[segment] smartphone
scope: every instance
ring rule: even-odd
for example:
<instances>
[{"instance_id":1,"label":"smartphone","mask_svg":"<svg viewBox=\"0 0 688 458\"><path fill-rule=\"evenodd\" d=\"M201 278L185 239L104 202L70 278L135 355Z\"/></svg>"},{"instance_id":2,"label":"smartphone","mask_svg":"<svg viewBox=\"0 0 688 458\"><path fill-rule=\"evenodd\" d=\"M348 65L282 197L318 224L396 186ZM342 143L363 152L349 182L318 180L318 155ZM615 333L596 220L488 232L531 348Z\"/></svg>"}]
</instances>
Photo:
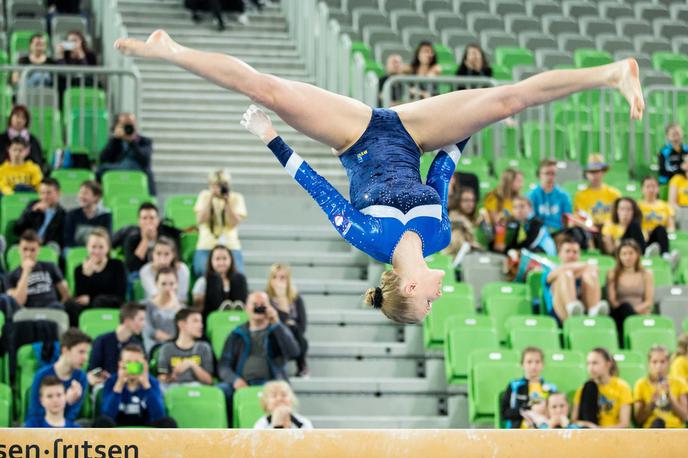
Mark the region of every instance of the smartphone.
<instances>
[{"instance_id":1,"label":"smartphone","mask_svg":"<svg viewBox=\"0 0 688 458\"><path fill-rule=\"evenodd\" d=\"M74 43L70 41L65 41L61 43L62 48L66 51L71 51L75 49L76 47L75 43Z\"/></svg>"},{"instance_id":2,"label":"smartphone","mask_svg":"<svg viewBox=\"0 0 688 458\"><path fill-rule=\"evenodd\" d=\"M143 363L141 362L130 362L126 363L126 371L128 375L141 375L143 372Z\"/></svg>"},{"instance_id":3,"label":"smartphone","mask_svg":"<svg viewBox=\"0 0 688 458\"><path fill-rule=\"evenodd\" d=\"M98 368L94 368L91 373L95 376L99 376L103 373L103 369L99 367Z\"/></svg>"}]
</instances>

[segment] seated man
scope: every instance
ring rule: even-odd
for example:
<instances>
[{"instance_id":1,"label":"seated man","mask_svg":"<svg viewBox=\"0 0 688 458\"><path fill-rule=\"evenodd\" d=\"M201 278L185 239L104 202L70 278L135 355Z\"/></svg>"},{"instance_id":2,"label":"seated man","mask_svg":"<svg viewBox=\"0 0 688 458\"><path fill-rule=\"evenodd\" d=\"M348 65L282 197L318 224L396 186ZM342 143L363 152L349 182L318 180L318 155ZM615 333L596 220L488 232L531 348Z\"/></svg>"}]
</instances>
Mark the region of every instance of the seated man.
<instances>
[{"instance_id":1,"label":"seated man","mask_svg":"<svg viewBox=\"0 0 688 458\"><path fill-rule=\"evenodd\" d=\"M67 392L61 380L56 376L49 375L42 378L40 382L39 393L39 400L41 408L45 411L45 416L38 418L27 418L23 427L36 428L77 428L81 426L65 416L67 401Z\"/></svg>"},{"instance_id":2,"label":"seated man","mask_svg":"<svg viewBox=\"0 0 688 458\"><path fill-rule=\"evenodd\" d=\"M598 266L579 261L581 245L574 239L570 237L565 237L560 240L558 253L560 265L544 265L543 280L543 289L545 302L548 313L556 318L560 323L572 315L582 315L586 309L589 316L608 315L610 311L607 301L601 299L601 287L599 279L599 271Z\"/></svg>"},{"instance_id":3,"label":"seated man","mask_svg":"<svg viewBox=\"0 0 688 458\"><path fill-rule=\"evenodd\" d=\"M94 421L94 427L104 427L141 426L175 428L176 424L175 420L165 415L163 396L157 380L150 375L148 363L145 357L143 348L137 345L130 344L123 348L120 354L117 372L106 381L103 390L103 400L99 417Z\"/></svg>"},{"instance_id":4,"label":"seated man","mask_svg":"<svg viewBox=\"0 0 688 458\"><path fill-rule=\"evenodd\" d=\"M97 337L93 343L93 349L90 355L89 363L88 367L89 371L96 370L101 370L104 379L116 374L118 367L119 358L121 349L130 345L136 345L143 346L141 335L145 322L145 306L134 302L130 302L121 307L119 313L119 324L115 331L103 334Z\"/></svg>"},{"instance_id":5,"label":"seated man","mask_svg":"<svg viewBox=\"0 0 688 458\"><path fill-rule=\"evenodd\" d=\"M10 142L7 150L9 158L0 165L0 192L3 196L12 194L16 191L28 191L32 192L36 191L43 177L39 166L32 161L27 159L29 152L29 142L22 137L15 137Z\"/></svg>"},{"instance_id":6,"label":"seated man","mask_svg":"<svg viewBox=\"0 0 688 458\"><path fill-rule=\"evenodd\" d=\"M177 312L175 316L175 322L177 329L177 339L162 345L158 358L158 378L161 383L189 383L196 382L209 385L213 383L212 376L214 363L212 349L208 343L200 339L203 335L202 313L185 308Z\"/></svg>"},{"instance_id":7,"label":"seated man","mask_svg":"<svg viewBox=\"0 0 688 458\"><path fill-rule=\"evenodd\" d=\"M572 213L572 204L569 195L556 184L557 162L550 159L543 159L539 164L538 169L539 185L530 192L529 196L535 216L542 220L549 231L553 233L561 231L565 228L565 214Z\"/></svg>"},{"instance_id":8,"label":"seated man","mask_svg":"<svg viewBox=\"0 0 688 458\"><path fill-rule=\"evenodd\" d=\"M110 234L112 225L112 214L101 206L101 200L103 192L99 183L93 180L88 180L81 184L77 198L79 203L79 207L68 211L65 219L64 238L64 247L84 246L91 230L95 227L104 227Z\"/></svg>"},{"instance_id":9,"label":"seated man","mask_svg":"<svg viewBox=\"0 0 688 458\"><path fill-rule=\"evenodd\" d=\"M58 181L52 178L44 178L39 186L39 199L29 203L19 218L14 224L14 233L18 236L28 229L32 229L38 233L42 244L54 243L61 249L63 242L64 225L66 213L65 209L60 205L60 185Z\"/></svg>"},{"instance_id":10,"label":"seated man","mask_svg":"<svg viewBox=\"0 0 688 458\"><path fill-rule=\"evenodd\" d=\"M58 266L48 262L37 261L40 248L39 234L32 230L26 230L21 236L19 244L19 250L22 264L9 274L9 282L10 288L7 292L20 306L30 308L64 308L63 304L70 296L67 284Z\"/></svg>"},{"instance_id":11,"label":"seated man","mask_svg":"<svg viewBox=\"0 0 688 458\"><path fill-rule=\"evenodd\" d=\"M131 273L138 272L145 263L149 262L149 256L152 251L153 247L160 236L164 236L173 240L177 246L177 251L179 251L180 241L180 231L173 227L162 224L159 215L158 209L154 204L145 202L140 205L138 212L138 227L129 230L122 241L122 246L124 253L127 270Z\"/></svg>"}]
</instances>

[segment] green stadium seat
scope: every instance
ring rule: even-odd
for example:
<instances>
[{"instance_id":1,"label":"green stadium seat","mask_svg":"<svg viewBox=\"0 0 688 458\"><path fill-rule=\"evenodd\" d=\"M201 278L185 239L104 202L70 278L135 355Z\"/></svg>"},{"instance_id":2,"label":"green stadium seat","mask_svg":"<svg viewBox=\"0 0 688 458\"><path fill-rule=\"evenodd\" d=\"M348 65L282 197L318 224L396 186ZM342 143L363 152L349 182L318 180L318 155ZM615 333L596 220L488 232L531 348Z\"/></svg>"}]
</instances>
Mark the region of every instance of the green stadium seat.
<instances>
[{"instance_id":1,"label":"green stadium seat","mask_svg":"<svg viewBox=\"0 0 688 458\"><path fill-rule=\"evenodd\" d=\"M364 72L367 73L371 71L375 73L379 79L385 74L384 67L378 62L372 59L366 59L365 62Z\"/></svg>"},{"instance_id":2,"label":"green stadium seat","mask_svg":"<svg viewBox=\"0 0 688 458\"><path fill-rule=\"evenodd\" d=\"M67 252L65 259L65 275L72 294L74 294L75 280L74 271L88 256L88 250L84 247L72 247Z\"/></svg>"},{"instance_id":3,"label":"green stadium seat","mask_svg":"<svg viewBox=\"0 0 688 458\"><path fill-rule=\"evenodd\" d=\"M508 332L517 329L551 329L558 330L558 326L556 321L553 317L545 315L536 315L533 314L529 315L518 315L508 318L505 325Z\"/></svg>"},{"instance_id":4,"label":"green stadium seat","mask_svg":"<svg viewBox=\"0 0 688 458\"><path fill-rule=\"evenodd\" d=\"M357 53L361 53L365 59L371 59L371 51L369 47L366 43L358 41L351 41L351 54L352 56Z\"/></svg>"},{"instance_id":5,"label":"green stadium seat","mask_svg":"<svg viewBox=\"0 0 688 458\"><path fill-rule=\"evenodd\" d=\"M7 196L3 196L0 200L0 208L1 222L0 226L1 232L6 238L8 243L13 243L17 238L13 232L13 224L19 217L30 201L39 199L37 193L15 193Z\"/></svg>"},{"instance_id":6,"label":"green stadium seat","mask_svg":"<svg viewBox=\"0 0 688 458\"><path fill-rule=\"evenodd\" d=\"M567 159L567 153L566 134L565 129L561 126L555 125L553 133L549 125L543 126L538 122L529 121L523 123L522 129L524 138L524 148L525 156L529 158L536 163L545 158L550 157L559 160L563 160ZM553 148L550 141L554 137Z\"/></svg>"},{"instance_id":7,"label":"green stadium seat","mask_svg":"<svg viewBox=\"0 0 688 458\"><path fill-rule=\"evenodd\" d=\"M655 343L667 346L672 352L675 348L676 342L675 330L673 321L667 317L659 315L635 315L627 318L624 322L624 338L625 346L635 351L646 355L649 348L645 346L653 339L658 339ZM673 336L670 343L666 340L671 336ZM635 340L637 349L633 344ZM646 335L642 336L645 332Z\"/></svg>"},{"instance_id":8,"label":"green stadium seat","mask_svg":"<svg viewBox=\"0 0 688 458\"><path fill-rule=\"evenodd\" d=\"M562 125L573 125L578 126L591 125L593 121L592 115L588 107L578 107L566 104L568 105L557 105L555 109L555 124Z\"/></svg>"},{"instance_id":9,"label":"green stadium seat","mask_svg":"<svg viewBox=\"0 0 688 458\"><path fill-rule=\"evenodd\" d=\"M13 410L13 396L11 388L8 385L0 383L0 428L8 428L11 426Z\"/></svg>"},{"instance_id":10,"label":"green stadium seat","mask_svg":"<svg viewBox=\"0 0 688 458\"><path fill-rule=\"evenodd\" d=\"M135 226L138 222L138 213L139 205L119 205L112 208L112 229L113 233L127 226Z\"/></svg>"},{"instance_id":11,"label":"green stadium seat","mask_svg":"<svg viewBox=\"0 0 688 458\"><path fill-rule=\"evenodd\" d=\"M198 240L198 232L186 232L182 233L180 241L180 256L183 261L188 265L193 265L193 258L196 248Z\"/></svg>"},{"instance_id":12,"label":"green stadium seat","mask_svg":"<svg viewBox=\"0 0 688 458\"><path fill-rule=\"evenodd\" d=\"M7 126L9 119L9 115L12 109L12 100L13 96L12 87L8 85L0 86L0 120L1 126Z\"/></svg>"},{"instance_id":13,"label":"green stadium seat","mask_svg":"<svg viewBox=\"0 0 688 458\"><path fill-rule=\"evenodd\" d=\"M529 272L526 276L526 280L527 294L526 296L529 302L540 309L540 313L543 313L541 301L542 297L542 270L536 269Z\"/></svg>"},{"instance_id":14,"label":"green stadium seat","mask_svg":"<svg viewBox=\"0 0 688 458\"><path fill-rule=\"evenodd\" d=\"M49 262L57 265L59 261L59 253L51 245L47 245L40 248L38 256L38 261ZM21 259L18 245L14 245L7 250L6 259L6 263L8 271L12 271L21 265Z\"/></svg>"},{"instance_id":15,"label":"green stadium seat","mask_svg":"<svg viewBox=\"0 0 688 458\"><path fill-rule=\"evenodd\" d=\"M481 180L484 178L489 177L489 167L487 161L483 158L476 156L466 156L462 156L457 165L457 170L466 173L470 173L474 174Z\"/></svg>"},{"instance_id":16,"label":"green stadium seat","mask_svg":"<svg viewBox=\"0 0 688 458\"><path fill-rule=\"evenodd\" d=\"M52 163L52 155L55 150L64 147L64 141L62 131L62 123L61 112L56 108L49 106L43 107L30 107L29 110L32 114L32 118L30 126L30 132L38 138L44 151L44 158L48 163Z\"/></svg>"},{"instance_id":17,"label":"green stadium seat","mask_svg":"<svg viewBox=\"0 0 688 458\"><path fill-rule=\"evenodd\" d=\"M489 318L482 316L455 316L448 318L445 324L444 352L445 356L445 372L447 383L465 383L469 374L468 359L472 351L484 348L498 348L499 344L496 332Z\"/></svg>"},{"instance_id":18,"label":"green stadium seat","mask_svg":"<svg viewBox=\"0 0 688 458\"><path fill-rule=\"evenodd\" d=\"M521 171L524 175L524 177L535 177L536 173L537 165L530 159L519 157L515 158L506 158L494 162L493 164L496 176L500 177L507 168L512 168Z\"/></svg>"},{"instance_id":19,"label":"green stadium seat","mask_svg":"<svg viewBox=\"0 0 688 458\"><path fill-rule=\"evenodd\" d=\"M29 50L30 39L36 32L32 30L19 30L12 32L10 39L10 44L9 51L10 63L16 64L19 57L23 54L27 54ZM43 34L48 44L48 49L50 49L50 43L48 34Z\"/></svg>"},{"instance_id":20,"label":"green stadium seat","mask_svg":"<svg viewBox=\"0 0 688 458\"><path fill-rule=\"evenodd\" d=\"M504 81L512 81L513 77L511 69L502 65L496 64L492 65L492 69L493 73L492 77L497 80Z\"/></svg>"},{"instance_id":21,"label":"green stadium seat","mask_svg":"<svg viewBox=\"0 0 688 458\"><path fill-rule=\"evenodd\" d=\"M454 268L452 264L452 260L451 256L440 253L436 253L425 258L426 263L430 269L437 269L445 271L445 282L452 280L454 276Z\"/></svg>"},{"instance_id":22,"label":"green stadium seat","mask_svg":"<svg viewBox=\"0 0 688 458\"><path fill-rule=\"evenodd\" d=\"M545 363L543 371L543 377L546 382L554 384L559 392L569 394L574 391L582 385L588 377L587 374L584 355L580 352L563 350L561 351L547 351Z\"/></svg>"},{"instance_id":23,"label":"green stadium seat","mask_svg":"<svg viewBox=\"0 0 688 458\"><path fill-rule=\"evenodd\" d=\"M118 197L127 196L149 196L147 176L143 172L137 171L121 171L109 171L104 174L102 178L103 189L103 193L106 198L117 195Z\"/></svg>"},{"instance_id":24,"label":"green stadium seat","mask_svg":"<svg viewBox=\"0 0 688 458\"><path fill-rule=\"evenodd\" d=\"M219 359L221 355L224 344L228 336L234 328L244 323L248 320L247 314L243 311L214 311L209 314L206 324L206 333L210 341L216 357Z\"/></svg>"},{"instance_id":25,"label":"green stadium seat","mask_svg":"<svg viewBox=\"0 0 688 458\"><path fill-rule=\"evenodd\" d=\"M442 348L444 344L445 334L445 324L451 317L458 316L471 316L476 314L474 297L472 289L459 288L452 292L443 292L443 295L433 302L431 310L423 322L423 328L424 344L426 348ZM454 289L454 285L448 285L444 288L450 287Z\"/></svg>"},{"instance_id":26,"label":"green stadium seat","mask_svg":"<svg viewBox=\"0 0 688 458\"><path fill-rule=\"evenodd\" d=\"M525 48L513 47L498 47L494 49L495 62L511 71L516 66L522 65L529 66L535 65L535 59L532 51Z\"/></svg>"},{"instance_id":27,"label":"green stadium seat","mask_svg":"<svg viewBox=\"0 0 688 458\"><path fill-rule=\"evenodd\" d=\"M549 350L557 350L561 348L560 337L559 333L557 329L540 328L536 327L528 328L521 328L511 329L509 332L509 347L520 352L525 348L532 346Z\"/></svg>"},{"instance_id":28,"label":"green stadium seat","mask_svg":"<svg viewBox=\"0 0 688 458\"><path fill-rule=\"evenodd\" d=\"M157 205L157 201L156 197L147 195L148 194L140 195L129 195L125 193L123 195L119 195L109 196L106 200L106 205L111 208L119 206L135 206L138 208L141 204L146 203L152 203Z\"/></svg>"},{"instance_id":29,"label":"green stadium seat","mask_svg":"<svg viewBox=\"0 0 688 458\"><path fill-rule=\"evenodd\" d=\"M619 370L619 376L633 387L638 379L642 378L647 375L647 371L646 364L647 356L644 356L637 352L626 350L617 350L613 355Z\"/></svg>"},{"instance_id":30,"label":"green stadium seat","mask_svg":"<svg viewBox=\"0 0 688 458\"><path fill-rule=\"evenodd\" d=\"M196 217L194 211L194 206L198 195L188 194L190 195L173 195L168 197L165 201L165 217L169 219L176 228L183 229L196 226Z\"/></svg>"},{"instance_id":31,"label":"green stadium seat","mask_svg":"<svg viewBox=\"0 0 688 458\"><path fill-rule=\"evenodd\" d=\"M670 263L662 258L655 257L653 258L643 258L641 261L642 266L653 272L655 286L669 286L674 284L672 271Z\"/></svg>"},{"instance_id":32,"label":"green stadium seat","mask_svg":"<svg viewBox=\"0 0 688 458\"><path fill-rule=\"evenodd\" d=\"M227 428L228 425L224 392L215 386L192 386L176 385L167 389L164 396L165 404L168 415L174 418L179 428Z\"/></svg>"},{"instance_id":33,"label":"green stadium seat","mask_svg":"<svg viewBox=\"0 0 688 458\"><path fill-rule=\"evenodd\" d=\"M652 63L654 69L660 71L673 75L675 72L688 70L688 57L682 54L667 52L657 52L652 55Z\"/></svg>"},{"instance_id":34,"label":"green stadium seat","mask_svg":"<svg viewBox=\"0 0 688 458\"><path fill-rule=\"evenodd\" d=\"M437 154L427 152L421 155L420 162L420 172L421 178L424 183L427 179L427 175L429 171L431 164Z\"/></svg>"},{"instance_id":35,"label":"green stadium seat","mask_svg":"<svg viewBox=\"0 0 688 458\"><path fill-rule=\"evenodd\" d=\"M487 285L483 288L481 296L485 313L493 320L500 342L506 342L508 337L508 332L506 327L506 323L509 318L515 315L528 315L532 314L532 306L527 297L527 290L525 284L496 282Z\"/></svg>"},{"instance_id":36,"label":"green stadium seat","mask_svg":"<svg viewBox=\"0 0 688 458\"><path fill-rule=\"evenodd\" d=\"M91 111L96 111L107 110L106 94L104 90L98 88L88 87L72 87L65 90L63 97L63 113L72 113L74 109L79 110L83 107L84 110Z\"/></svg>"},{"instance_id":37,"label":"green stadium seat","mask_svg":"<svg viewBox=\"0 0 688 458\"><path fill-rule=\"evenodd\" d=\"M67 137L66 142L68 147L74 152L84 152L88 154L91 159L95 160L106 144L109 136L109 117L108 112L104 109L79 111L78 107L69 111L65 111L65 117Z\"/></svg>"},{"instance_id":38,"label":"green stadium seat","mask_svg":"<svg viewBox=\"0 0 688 458\"><path fill-rule=\"evenodd\" d=\"M685 318L682 324L682 328L684 332L688 332L688 318Z\"/></svg>"},{"instance_id":39,"label":"green stadium seat","mask_svg":"<svg viewBox=\"0 0 688 458\"><path fill-rule=\"evenodd\" d=\"M132 287L132 300L137 301L144 301L146 298L146 294L144 289L142 283L141 279L138 279L133 282Z\"/></svg>"},{"instance_id":40,"label":"green stadium seat","mask_svg":"<svg viewBox=\"0 0 688 458\"><path fill-rule=\"evenodd\" d=\"M95 179L95 175L91 170L85 169L58 169L51 172L51 177L55 179L59 182L62 194L75 195L78 193L82 182Z\"/></svg>"},{"instance_id":41,"label":"green stadium seat","mask_svg":"<svg viewBox=\"0 0 688 458\"><path fill-rule=\"evenodd\" d=\"M583 254L580 256L580 260L592 265L596 265L599 269L600 281L602 285L606 284L607 273L615 268L615 259L611 256L596 254Z\"/></svg>"},{"instance_id":42,"label":"green stadium seat","mask_svg":"<svg viewBox=\"0 0 688 458\"><path fill-rule=\"evenodd\" d=\"M83 310L79 316L79 329L90 336L94 339L100 335L109 332L114 331L117 327L119 323L119 313L118 309L110 308L94 308Z\"/></svg>"},{"instance_id":43,"label":"green stadium seat","mask_svg":"<svg viewBox=\"0 0 688 458\"><path fill-rule=\"evenodd\" d=\"M608 52L592 49L577 49L574 53L574 65L579 68L597 66L607 64L613 62L612 56Z\"/></svg>"},{"instance_id":44,"label":"green stadium seat","mask_svg":"<svg viewBox=\"0 0 688 458\"><path fill-rule=\"evenodd\" d=\"M472 352L469 358L469 365L470 369L468 384L469 420L472 423L493 423L496 410L495 399L508 383L510 380L522 377L522 369L519 363L519 354L510 350L498 350L483 349Z\"/></svg>"},{"instance_id":45,"label":"green stadium seat","mask_svg":"<svg viewBox=\"0 0 688 458\"><path fill-rule=\"evenodd\" d=\"M256 421L262 417L264 413L260 404L260 398L262 394L262 386L249 386L234 392L233 397L233 428L253 428Z\"/></svg>"},{"instance_id":46,"label":"green stadium seat","mask_svg":"<svg viewBox=\"0 0 688 458\"><path fill-rule=\"evenodd\" d=\"M495 189L498 183L497 179L490 177L484 177L479 180L479 184L480 198L479 205L481 206L484 200L488 193Z\"/></svg>"},{"instance_id":47,"label":"green stadium seat","mask_svg":"<svg viewBox=\"0 0 688 458\"><path fill-rule=\"evenodd\" d=\"M588 353L592 348L601 347L614 351L618 349L618 337L615 323L611 318L602 316L595 317L581 316L571 316L564 321L563 330L564 340L565 346L569 349Z\"/></svg>"},{"instance_id":48,"label":"green stadium seat","mask_svg":"<svg viewBox=\"0 0 688 458\"><path fill-rule=\"evenodd\" d=\"M639 329L631 333L629 337L629 343L630 349L638 352L647 354L651 347L657 345L661 345L667 348L672 354L676 347L676 334L674 329L644 328L646 329Z\"/></svg>"}]
</instances>

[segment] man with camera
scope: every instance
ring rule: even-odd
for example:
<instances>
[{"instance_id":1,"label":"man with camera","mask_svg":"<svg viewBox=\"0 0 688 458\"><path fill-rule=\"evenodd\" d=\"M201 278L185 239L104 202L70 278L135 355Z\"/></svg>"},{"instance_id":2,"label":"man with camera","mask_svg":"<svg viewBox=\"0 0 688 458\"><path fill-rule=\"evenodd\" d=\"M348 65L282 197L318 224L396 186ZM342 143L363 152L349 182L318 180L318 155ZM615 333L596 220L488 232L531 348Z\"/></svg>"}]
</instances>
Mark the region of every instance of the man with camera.
<instances>
[{"instance_id":1,"label":"man with camera","mask_svg":"<svg viewBox=\"0 0 688 458\"><path fill-rule=\"evenodd\" d=\"M136 170L144 172L148 178L149 195L156 195L154 179L151 164L153 150L151 139L138 133L137 122L134 114L125 112L117 115L112 136L101 153L99 161L100 165L97 171L97 177L99 181L105 172L112 170Z\"/></svg>"}]
</instances>

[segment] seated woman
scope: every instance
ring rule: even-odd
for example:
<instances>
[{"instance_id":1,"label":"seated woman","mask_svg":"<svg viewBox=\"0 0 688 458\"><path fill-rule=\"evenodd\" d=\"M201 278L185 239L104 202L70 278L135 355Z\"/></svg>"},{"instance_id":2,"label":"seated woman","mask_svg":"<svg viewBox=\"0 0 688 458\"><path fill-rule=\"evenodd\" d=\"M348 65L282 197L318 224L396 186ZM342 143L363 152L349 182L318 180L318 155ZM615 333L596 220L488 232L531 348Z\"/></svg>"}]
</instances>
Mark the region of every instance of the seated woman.
<instances>
[{"instance_id":1,"label":"seated woman","mask_svg":"<svg viewBox=\"0 0 688 458\"><path fill-rule=\"evenodd\" d=\"M662 253L663 257L671 257L668 237L667 233L672 233L676 230L675 215L675 209L665 201L659 199L659 184L657 178L653 176L643 178L642 185L643 198L637 203L642 213L642 230L648 245L645 255L650 256Z\"/></svg>"},{"instance_id":2,"label":"seated woman","mask_svg":"<svg viewBox=\"0 0 688 458\"><path fill-rule=\"evenodd\" d=\"M575 392L573 403L572 420L582 426L589 428L630 428L632 397L631 389L628 383L618 377L618 368L614 359L606 349L600 348L595 348L587 355L587 368L590 379Z\"/></svg>"},{"instance_id":3,"label":"seated woman","mask_svg":"<svg viewBox=\"0 0 688 458\"><path fill-rule=\"evenodd\" d=\"M523 429L538 426L526 420L532 410L538 416L546 416L545 403L548 397L557 390L555 386L544 381L541 375L544 367L544 352L538 347L527 347L522 351L521 363L524 373L522 378L510 381L501 400L501 417L506 421L506 428L519 428Z\"/></svg>"},{"instance_id":4,"label":"seated woman","mask_svg":"<svg viewBox=\"0 0 688 458\"><path fill-rule=\"evenodd\" d=\"M688 333L684 333L678 338L677 347L672 359L670 371L670 375L681 380L688 385Z\"/></svg>"},{"instance_id":5,"label":"seated woman","mask_svg":"<svg viewBox=\"0 0 688 458\"><path fill-rule=\"evenodd\" d=\"M162 235L155 243L153 248L151 261L147 263L140 269L139 273L142 286L145 292L145 298L150 299L158 293L155 279L158 271L164 267L171 268L176 272L177 278L177 294L178 298L181 303L187 303L190 283L190 270L183 262L179 260L176 243L171 239Z\"/></svg>"},{"instance_id":6,"label":"seated woman","mask_svg":"<svg viewBox=\"0 0 688 458\"><path fill-rule=\"evenodd\" d=\"M159 269L156 275L156 286L158 293L149 300L145 302L146 310L146 315L144 328L142 334L145 348L148 355L154 346L169 341L175 337L176 333L175 315L183 306L178 299L177 294L177 282L176 271L169 267L164 267Z\"/></svg>"},{"instance_id":7,"label":"seated woman","mask_svg":"<svg viewBox=\"0 0 688 458\"><path fill-rule=\"evenodd\" d=\"M306 355L308 348L308 342L305 338L305 334L307 323L307 316L303 300L292 282L290 269L287 265L281 264L275 264L271 266L268 278L268 283L265 290L269 298L271 304L277 311L281 322L285 324L290 330L299 344L300 349L300 353L296 360L297 366L297 377L307 376L309 372L306 362Z\"/></svg>"},{"instance_id":8,"label":"seated woman","mask_svg":"<svg viewBox=\"0 0 688 458\"><path fill-rule=\"evenodd\" d=\"M431 41L422 41L417 46L411 63L409 69L409 73L416 76L433 77L441 75L442 70L437 62L437 58ZM409 89L409 94L412 100L418 100L427 98L433 96L436 91L427 84L419 84L417 87L412 85Z\"/></svg>"},{"instance_id":9,"label":"seated woman","mask_svg":"<svg viewBox=\"0 0 688 458\"><path fill-rule=\"evenodd\" d=\"M485 219L484 211L478 211L476 192L472 188L466 187L460 187L456 193L451 196L448 207L448 215L452 225L452 236L450 244L443 252L455 256L464 244L470 245L470 251L483 251L484 247L480 243L477 238L477 232L479 228L484 225Z\"/></svg>"},{"instance_id":10,"label":"seated woman","mask_svg":"<svg viewBox=\"0 0 688 458\"><path fill-rule=\"evenodd\" d=\"M8 118L7 130L0 135L0 163L9 159L8 149L11 140L17 137L23 137L29 144L29 154L25 160L30 160L43 169L45 165L44 163L42 147L39 141L34 135L29 132L29 128L31 123L31 117L28 108L22 105L15 105L12 109Z\"/></svg>"},{"instance_id":11,"label":"seated woman","mask_svg":"<svg viewBox=\"0 0 688 458\"><path fill-rule=\"evenodd\" d=\"M492 248L504 244L506 233L506 220L512 215L513 209L513 198L520 195L523 185L523 173L510 167L504 171L496 188L488 193L485 197L483 205L489 216L489 221L493 229L493 243Z\"/></svg>"},{"instance_id":12,"label":"seated woman","mask_svg":"<svg viewBox=\"0 0 688 458\"><path fill-rule=\"evenodd\" d=\"M110 238L107 231L103 228L98 227L93 229L88 237L86 247L88 254L88 258L74 270L75 292L75 299L66 303L66 310L70 316L70 325L78 328L78 319L81 312L86 308L105 307L119 308L126 300L126 274L124 265L121 260L109 258L110 247Z\"/></svg>"},{"instance_id":13,"label":"seated woman","mask_svg":"<svg viewBox=\"0 0 688 458\"><path fill-rule=\"evenodd\" d=\"M613 255L619 247L622 240L631 239L635 241L640 247L643 252L646 245L641 226L642 214L635 200L628 197L622 197L615 200L612 206L611 213L611 220L604 223L602 230L603 250L605 254Z\"/></svg>"},{"instance_id":14,"label":"seated woman","mask_svg":"<svg viewBox=\"0 0 688 458\"><path fill-rule=\"evenodd\" d=\"M670 356L669 352L665 347L657 345L650 349L648 357L648 375L636 382L634 393L634 401L635 423L645 428L684 428L688 418L688 386L681 380L669 375L669 362Z\"/></svg>"},{"instance_id":15,"label":"seated woman","mask_svg":"<svg viewBox=\"0 0 688 458\"><path fill-rule=\"evenodd\" d=\"M213 311L225 306L243 308L248 295L248 287L246 277L242 274L236 271L232 250L224 246L218 245L211 250L208 259L205 275L196 281L192 290L194 308L202 311L204 319Z\"/></svg>"},{"instance_id":16,"label":"seated woman","mask_svg":"<svg viewBox=\"0 0 688 458\"><path fill-rule=\"evenodd\" d=\"M270 381L263 386L263 391L260 400L261 405L266 415L260 418L254 425L254 429L313 429L312 423L306 418L293 411L297 404L297 400L289 384L284 381Z\"/></svg>"},{"instance_id":17,"label":"seated woman","mask_svg":"<svg viewBox=\"0 0 688 458\"><path fill-rule=\"evenodd\" d=\"M623 328L623 322L629 316L637 314L651 314L654 303L654 287L652 271L646 270L641 264L641 251L637 243L631 239L624 239L616 250L616 267L607 273L607 297L611 308L610 315L616 322L620 344L622 344Z\"/></svg>"}]
</instances>

